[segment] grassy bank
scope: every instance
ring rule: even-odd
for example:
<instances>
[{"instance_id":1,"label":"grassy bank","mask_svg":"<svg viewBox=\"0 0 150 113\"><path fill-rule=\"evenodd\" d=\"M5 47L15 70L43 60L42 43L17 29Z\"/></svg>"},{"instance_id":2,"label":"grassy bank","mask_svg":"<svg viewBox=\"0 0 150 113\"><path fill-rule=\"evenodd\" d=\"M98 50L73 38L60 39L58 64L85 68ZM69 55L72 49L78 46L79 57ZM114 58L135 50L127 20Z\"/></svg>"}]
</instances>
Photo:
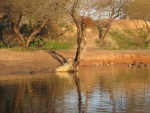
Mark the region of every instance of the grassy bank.
<instances>
[{"instance_id":1,"label":"grassy bank","mask_svg":"<svg viewBox=\"0 0 150 113\"><path fill-rule=\"evenodd\" d=\"M147 40L147 36L145 30L146 29L139 29L135 30L127 29L125 30L115 30L108 33L106 37L102 42L96 41L98 47L102 49L122 49L120 50L125 49L146 49L148 48L148 44L149 42Z\"/></svg>"}]
</instances>

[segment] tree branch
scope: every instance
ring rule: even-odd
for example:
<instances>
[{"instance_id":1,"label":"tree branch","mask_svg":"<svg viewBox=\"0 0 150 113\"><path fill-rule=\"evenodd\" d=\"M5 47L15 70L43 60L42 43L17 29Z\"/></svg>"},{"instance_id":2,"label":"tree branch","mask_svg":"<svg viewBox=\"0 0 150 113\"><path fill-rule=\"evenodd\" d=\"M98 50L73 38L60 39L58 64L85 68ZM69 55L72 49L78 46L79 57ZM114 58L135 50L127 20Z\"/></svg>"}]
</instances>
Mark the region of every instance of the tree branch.
<instances>
[{"instance_id":1,"label":"tree branch","mask_svg":"<svg viewBox=\"0 0 150 113\"><path fill-rule=\"evenodd\" d=\"M43 29L47 22L51 19L55 19L57 17L52 17L54 18L47 18L42 24L39 28L40 29L35 30L30 36L27 40L26 44L26 48L29 46L30 42L35 36L36 35Z\"/></svg>"}]
</instances>

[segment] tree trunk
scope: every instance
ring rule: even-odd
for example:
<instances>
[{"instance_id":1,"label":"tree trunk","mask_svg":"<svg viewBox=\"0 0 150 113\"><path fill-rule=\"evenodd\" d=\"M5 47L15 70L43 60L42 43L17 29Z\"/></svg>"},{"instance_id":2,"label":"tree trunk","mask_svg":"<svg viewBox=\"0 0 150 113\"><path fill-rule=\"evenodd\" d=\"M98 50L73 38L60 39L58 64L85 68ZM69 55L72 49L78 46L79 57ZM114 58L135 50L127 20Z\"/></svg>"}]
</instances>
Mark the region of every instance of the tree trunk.
<instances>
[{"instance_id":1,"label":"tree trunk","mask_svg":"<svg viewBox=\"0 0 150 113\"><path fill-rule=\"evenodd\" d=\"M23 48L25 47L25 41L23 37L19 31L17 26L14 25L13 28L14 31L17 36L17 40L20 46Z\"/></svg>"},{"instance_id":2,"label":"tree trunk","mask_svg":"<svg viewBox=\"0 0 150 113\"><path fill-rule=\"evenodd\" d=\"M20 14L16 25L17 27L18 29L22 18L22 15Z\"/></svg>"},{"instance_id":3,"label":"tree trunk","mask_svg":"<svg viewBox=\"0 0 150 113\"><path fill-rule=\"evenodd\" d=\"M74 60L75 61L70 61L66 63L60 67L56 69L56 71L61 72L74 72L78 71L78 67L80 63L80 60L82 56L84 51L85 51L86 47L86 43L87 43L85 34L86 34L85 28L83 29L81 28L83 28L82 24L77 27L78 28L77 31L77 47L76 54Z\"/></svg>"},{"instance_id":4,"label":"tree trunk","mask_svg":"<svg viewBox=\"0 0 150 113\"><path fill-rule=\"evenodd\" d=\"M43 24L39 27L40 28L36 30L31 34L27 40L25 47L28 48L31 41L35 36L36 35L40 32L41 32L41 30L45 27L46 23L51 19L49 18L47 19L43 22Z\"/></svg>"},{"instance_id":5,"label":"tree trunk","mask_svg":"<svg viewBox=\"0 0 150 113\"><path fill-rule=\"evenodd\" d=\"M143 20L146 25L148 31L148 35L150 32L150 28L147 22Z\"/></svg>"},{"instance_id":6,"label":"tree trunk","mask_svg":"<svg viewBox=\"0 0 150 113\"><path fill-rule=\"evenodd\" d=\"M69 71L73 72L78 71L78 65L79 67L81 57L83 53L84 50L85 52L86 46L86 40L85 33L86 33L85 31L86 27L85 22L81 16L81 18L80 20L77 16L76 18L76 7L78 6L79 0L76 0L73 5L70 12L69 10L68 12L71 16L76 26L77 30L77 48L75 57L73 62L69 62L60 67L55 70L58 71ZM83 45L82 47L82 43L83 41Z\"/></svg>"},{"instance_id":7,"label":"tree trunk","mask_svg":"<svg viewBox=\"0 0 150 113\"><path fill-rule=\"evenodd\" d=\"M106 35L109 31L112 23L114 19L115 19L120 16L120 12L122 8L122 6L119 6L117 9L117 11L114 10L116 9L113 5L112 9L113 8L111 13L110 16L107 28L106 29L103 36L102 36L101 40L105 40L104 39Z\"/></svg>"},{"instance_id":8,"label":"tree trunk","mask_svg":"<svg viewBox=\"0 0 150 113\"><path fill-rule=\"evenodd\" d=\"M25 47L28 48L32 39L36 36L34 35L36 35L42 30L37 30L35 31L31 34L27 40Z\"/></svg>"},{"instance_id":9,"label":"tree trunk","mask_svg":"<svg viewBox=\"0 0 150 113\"><path fill-rule=\"evenodd\" d=\"M78 67L80 63L80 58L81 60L84 50L85 52L86 46L86 42L87 44L85 34L85 30L78 29L77 35L78 33L77 38L77 47L76 56L75 57L73 66L75 71L78 71ZM83 41L83 45L82 47L82 43Z\"/></svg>"},{"instance_id":10,"label":"tree trunk","mask_svg":"<svg viewBox=\"0 0 150 113\"><path fill-rule=\"evenodd\" d=\"M1 25L3 21L3 19L5 15L3 14L1 14L0 17L0 48L2 46L3 42L3 26Z\"/></svg>"},{"instance_id":11,"label":"tree trunk","mask_svg":"<svg viewBox=\"0 0 150 113\"><path fill-rule=\"evenodd\" d=\"M6 15L5 14L1 14L0 17L0 24L1 24L3 20Z\"/></svg>"},{"instance_id":12,"label":"tree trunk","mask_svg":"<svg viewBox=\"0 0 150 113\"><path fill-rule=\"evenodd\" d=\"M108 25L103 35L102 36L101 40L105 40L103 39L105 38L107 33L109 32L111 26L111 22L112 23L114 19L112 18L111 18L108 23Z\"/></svg>"},{"instance_id":13,"label":"tree trunk","mask_svg":"<svg viewBox=\"0 0 150 113\"><path fill-rule=\"evenodd\" d=\"M74 61L75 62L77 63L78 61L79 63L80 57L81 50L80 52L81 47L82 37L82 33L80 29L78 29L77 34L77 48L76 55Z\"/></svg>"}]
</instances>

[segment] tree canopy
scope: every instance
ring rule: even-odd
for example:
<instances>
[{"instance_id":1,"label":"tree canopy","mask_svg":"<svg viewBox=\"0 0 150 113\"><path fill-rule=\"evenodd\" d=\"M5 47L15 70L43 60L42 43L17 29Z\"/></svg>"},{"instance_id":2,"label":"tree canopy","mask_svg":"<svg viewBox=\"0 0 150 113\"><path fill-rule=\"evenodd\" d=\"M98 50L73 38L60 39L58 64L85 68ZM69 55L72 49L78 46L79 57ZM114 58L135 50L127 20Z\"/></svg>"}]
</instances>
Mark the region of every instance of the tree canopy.
<instances>
[{"instance_id":1,"label":"tree canopy","mask_svg":"<svg viewBox=\"0 0 150 113\"><path fill-rule=\"evenodd\" d=\"M9 19L13 26L14 31L17 36L17 38L18 42L21 47L28 47L31 41L35 36L36 35L41 31L49 20L53 21L57 19L61 16L61 18L65 10L63 10L65 6L66 2L66 0L62 0L61 2L58 0L45 0L47 1L35 0L30 1L22 0L18 1L18 0L4 0L1 2L0 11L1 17L3 16L7 16L8 20ZM26 41L25 39L21 33L19 31L19 26L21 22L27 23L31 28L32 29L32 33L30 35ZM40 20L41 24L38 28L37 25L37 24Z\"/></svg>"},{"instance_id":2,"label":"tree canopy","mask_svg":"<svg viewBox=\"0 0 150 113\"><path fill-rule=\"evenodd\" d=\"M128 17L132 19L139 19L148 20L148 19L150 16L150 1L148 0L133 0L135 1L130 1L126 2L126 5L124 7L125 12Z\"/></svg>"}]
</instances>

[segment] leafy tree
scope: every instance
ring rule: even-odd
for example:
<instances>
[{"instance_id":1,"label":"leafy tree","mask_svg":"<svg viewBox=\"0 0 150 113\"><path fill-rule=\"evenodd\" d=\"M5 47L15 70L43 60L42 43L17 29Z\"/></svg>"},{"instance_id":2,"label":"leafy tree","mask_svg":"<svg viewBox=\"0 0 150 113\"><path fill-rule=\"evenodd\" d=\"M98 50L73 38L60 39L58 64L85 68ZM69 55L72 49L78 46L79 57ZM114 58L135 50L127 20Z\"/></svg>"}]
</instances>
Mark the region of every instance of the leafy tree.
<instances>
[{"instance_id":1,"label":"leafy tree","mask_svg":"<svg viewBox=\"0 0 150 113\"><path fill-rule=\"evenodd\" d=\"M0 11L3 15L7 16L12 23L13 29L14 29L14 33L16 34L18 42L21 47L26 48L28 47L30 43L33 39L45 26L50 20L52 21L56 20L56 18L62 14L61 12L65 10L61 10L65 5L63 4L66 4L65 0L60 2L59 0L45 0L47 1L35 0L30 1L23 0L17 1L19 0L5 0L1 2ZM20 22L22 22L23 20L24 19L24 22L27 22L31 28L32 30L32 32L28 38L26 40L20 32L19 30ZM39 26L37 26L37 22L41 21L41 25Z\"/></svg>"}]
</instances>

